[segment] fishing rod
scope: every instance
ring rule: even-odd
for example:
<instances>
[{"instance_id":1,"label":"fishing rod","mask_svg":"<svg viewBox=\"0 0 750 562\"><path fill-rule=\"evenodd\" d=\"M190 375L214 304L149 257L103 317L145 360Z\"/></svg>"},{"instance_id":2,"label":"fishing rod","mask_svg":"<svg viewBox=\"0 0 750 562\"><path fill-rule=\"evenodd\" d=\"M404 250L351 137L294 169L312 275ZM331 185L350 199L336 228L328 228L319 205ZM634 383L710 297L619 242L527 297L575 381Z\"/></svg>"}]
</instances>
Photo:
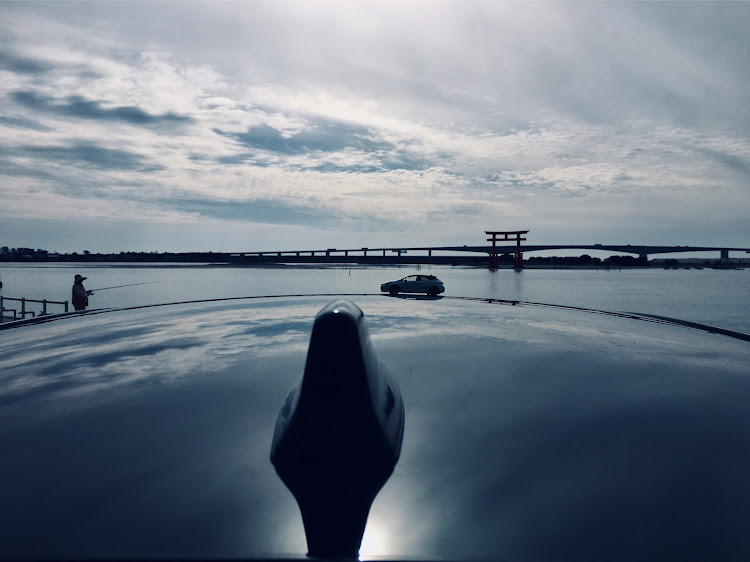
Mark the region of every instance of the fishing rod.
<instances>
[{"instance_id":1,"label":"fishing rod","mask_svg":"<svg viewBox=\"0 0 750 562\"><path fill-rule=\"evenodd\" d=\"M143 283L125 284L126 285L112 286L103 288L99 288L91 290L86 291L88 295L92 295L95 292L119 288L140 285L151 284L160 283L158 282L141 282Z\"/></svg>"}]
</instances>

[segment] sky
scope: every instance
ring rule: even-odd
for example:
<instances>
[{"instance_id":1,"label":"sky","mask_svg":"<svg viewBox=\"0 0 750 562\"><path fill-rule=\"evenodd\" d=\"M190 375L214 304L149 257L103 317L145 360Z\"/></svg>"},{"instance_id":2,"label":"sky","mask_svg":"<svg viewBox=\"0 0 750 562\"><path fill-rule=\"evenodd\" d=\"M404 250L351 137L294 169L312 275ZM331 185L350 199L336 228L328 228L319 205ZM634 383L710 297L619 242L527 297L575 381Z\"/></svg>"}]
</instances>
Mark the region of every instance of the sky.
<instances>
[{"instance_id":1,"label":"sky","mask_svg":"<svg viewBox=\"0 0 750 562\"><path fill-rule=\"evenodd\" d=\"M259 2L0 2L0 246L40 248L58 252L181 251L239 251L484 244L487 230L529 230L528 244L659 244L750 247L750 2L669 3L296 1Z\"/></svg>"}]
</instances>

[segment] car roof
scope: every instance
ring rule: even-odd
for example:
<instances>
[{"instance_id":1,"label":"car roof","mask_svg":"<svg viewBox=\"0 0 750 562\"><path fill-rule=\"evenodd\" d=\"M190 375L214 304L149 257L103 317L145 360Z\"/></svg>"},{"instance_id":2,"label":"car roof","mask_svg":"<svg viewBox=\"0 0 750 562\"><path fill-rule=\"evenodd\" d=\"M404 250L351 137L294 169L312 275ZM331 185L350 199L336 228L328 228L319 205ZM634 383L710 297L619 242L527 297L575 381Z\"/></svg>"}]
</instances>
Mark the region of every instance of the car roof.
<instances>
[{"instance_id":1,"label":"car roof","mask_svg":"<svg viewBox=\"0 0 750 562\"><path fill-rule=\"evenodd\" d=\"M370 508L362 555L442 560L497 559L705 558L722 551L746 558L750 545L744 523L750 516L750 488L745 484L750 462L741 444L750 440L749 342L664 320L499 300L347 295L362 310L378 358L400 386L405 408L405 434L398 464ZM0 463L0 478L13 484L2 491L3 556L12 557L306 557L305 532L298 506L269 461L271 437L284 400L304 369L311 330L316 315L334 296L300 296L279 298L235 299L66 315L2 331L0 342L0 440L7 463Z\"/></svg>"}]
</instances>

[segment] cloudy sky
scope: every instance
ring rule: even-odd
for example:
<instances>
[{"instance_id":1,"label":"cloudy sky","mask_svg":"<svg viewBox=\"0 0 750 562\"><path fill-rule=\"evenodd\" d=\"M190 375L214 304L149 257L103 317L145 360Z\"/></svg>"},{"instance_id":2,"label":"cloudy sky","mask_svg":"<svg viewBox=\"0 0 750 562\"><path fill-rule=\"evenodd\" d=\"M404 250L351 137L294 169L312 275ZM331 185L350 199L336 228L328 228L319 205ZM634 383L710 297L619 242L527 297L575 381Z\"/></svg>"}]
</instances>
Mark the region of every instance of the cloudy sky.
<instances>
[{"instance_id":1,"label":"cloudy sky","mask_svg":"<svg viewBox=\"0 0 750 562\"><path fill-rule=\"evenodd\" d=\"M0 3L0 244L63 251L237 251L485 243L484 230L530 229L528 243L635 243L750 246L750 2L693 3L306 2Z\"/></svg>"}]
</instances>

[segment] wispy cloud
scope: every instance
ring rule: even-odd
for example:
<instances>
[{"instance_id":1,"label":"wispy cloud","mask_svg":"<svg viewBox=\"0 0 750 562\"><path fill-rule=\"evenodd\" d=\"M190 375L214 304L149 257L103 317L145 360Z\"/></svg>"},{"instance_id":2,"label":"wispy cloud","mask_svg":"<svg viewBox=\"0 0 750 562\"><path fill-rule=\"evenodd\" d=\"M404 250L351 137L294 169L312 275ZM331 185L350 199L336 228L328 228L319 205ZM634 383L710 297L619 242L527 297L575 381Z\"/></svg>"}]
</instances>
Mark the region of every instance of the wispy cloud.
<instances>
[{"instance_id":1,"label":"wispy cloud","mask_svg":"<svg viewBox=\"0 0 750 562\"><path fill-rule=\"evenodd\" d=\"M130 152L105 148L87 143L77 143L71 146L22 146L17 148L17 153L23 157L67 163L71 165L80 164L110 170L131 170L135 169L145 172L152 172L162 168L161 166L147 165L144 157Z\"/></svg>"},{"instance_id":2,"label":"wispy cloud","mask_svg":"<svg viewBox=\"0 0 750 562\"><path fill-rule=\"evenodd\" d=\"M18 91L9 93L11 100L22 106L38 112L49 113L60 117L72 119L92 119L104 121L119 121L135 125L149 126L154 125L172 125L190 122L191 118L170 112L159 115L152 115L136 106L123 106L104 108L99 102L87 100L81 96L73 95L59 101L49 96L40 95L32 91Z\"/></svg>"}]
</instances>

